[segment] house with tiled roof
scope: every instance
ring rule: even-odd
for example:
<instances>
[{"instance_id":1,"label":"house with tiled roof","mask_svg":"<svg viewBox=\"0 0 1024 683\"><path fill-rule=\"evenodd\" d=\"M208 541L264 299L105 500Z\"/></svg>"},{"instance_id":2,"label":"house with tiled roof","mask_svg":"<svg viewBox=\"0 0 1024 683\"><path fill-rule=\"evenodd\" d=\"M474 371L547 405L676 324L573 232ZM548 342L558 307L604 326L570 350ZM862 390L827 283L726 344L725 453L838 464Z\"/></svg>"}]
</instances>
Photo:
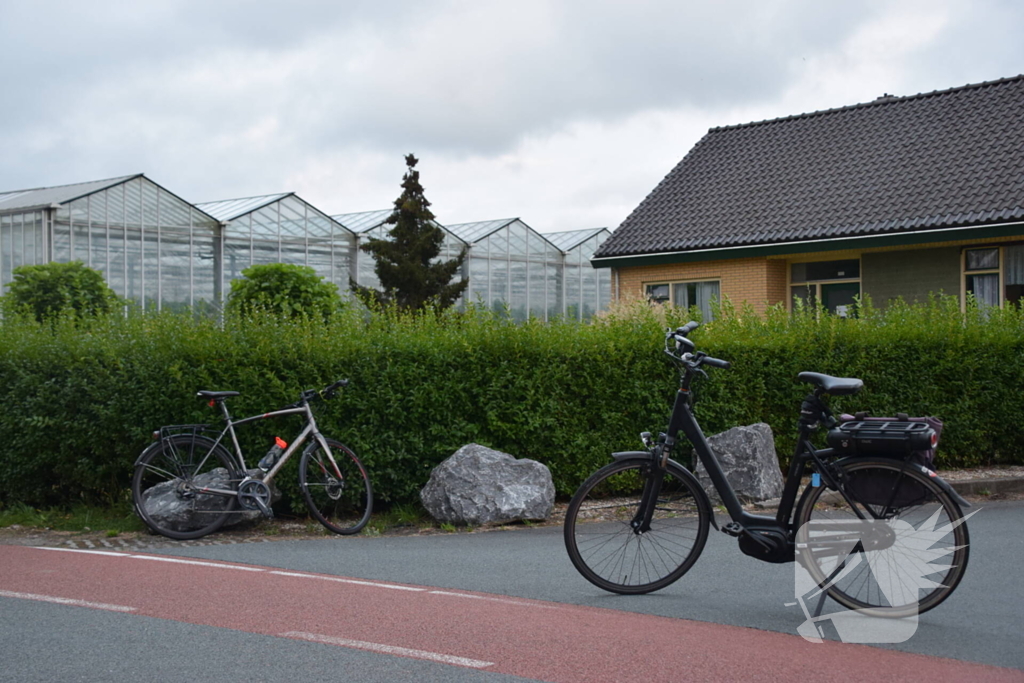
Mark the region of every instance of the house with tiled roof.
<instances>
[{"instance_id":1,"label":"house with tiled roof","mask_svg":"<svg viewBox=\"0 0 1024 683\"><path fill-rule=\"evenodd\" d=\"M595 268L611 268L613 296L620 298L639 296L707 310L710 299L726 297L735 304L748 303L761 313L771 304L792 306L795 298L816 302L841 315L859 295L868 294L877 307L900 297L911 302L939 292L995 306L1020 301L1024 292L1024 75L907 97L883 96L871 102L766 121L711 129L599 248L591 262Z\"/></svg>"}]
</instances>

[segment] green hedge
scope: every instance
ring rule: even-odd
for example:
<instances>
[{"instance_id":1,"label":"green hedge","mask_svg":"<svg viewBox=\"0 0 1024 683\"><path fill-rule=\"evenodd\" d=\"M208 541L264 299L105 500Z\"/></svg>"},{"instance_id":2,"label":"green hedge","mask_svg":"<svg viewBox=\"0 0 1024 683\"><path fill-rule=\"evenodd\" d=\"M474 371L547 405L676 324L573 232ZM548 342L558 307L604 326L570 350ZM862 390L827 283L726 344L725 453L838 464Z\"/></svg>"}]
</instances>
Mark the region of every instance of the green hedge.
<instances>
[{"instance_id":1,"label":"green hedge","mask_svg":"<svg viewBox=\"0 0 1024 683\"><path fill-rule=\"evenodd\" d=\"M298 392L347 376L352 382L339 399L325 405L319 421L323 432L351 445L368 465L379 501L413 501L433 467L459 447L474 441L549 465L559 494L567 495L614 450L636 449L640 430L663 430L677 380L661 354L664 326L685 323L681 313L636 304L594 323L513 323L485 313L404 316L381 314L365 318L351 310L327 322L266 319L224 324L172 314L105 319L86 327L11 319L0 326L0 390L6 410L0 411L0 507L19 501L35 506L114 502L126 496L133 461L159 425L217 421L217 414L194 396L198 389L241 391L229 404L235 416L265 412L296 400ZM1024 463L1019 417L1024 409L1024 321L1018 309L962 315L955 301L936 300L923 307L891 306L885 313L869 310L850 320L773 310L765 317L726 309L693 335L698 347L734 363L730 371L710 369L710 379L699 381L697 412L706 433L763 420L772 426L783 461L793 447L797 409L807 387L794 381L798 371L809 370L865 379L866 392L834 402L841 409L939 415L946 423L938 464L948 467L998 462ZM299 418L282 418L240 428L250 455L257 460L276 433L288 439L299 430Z\"/></svg>"}]
</instances>

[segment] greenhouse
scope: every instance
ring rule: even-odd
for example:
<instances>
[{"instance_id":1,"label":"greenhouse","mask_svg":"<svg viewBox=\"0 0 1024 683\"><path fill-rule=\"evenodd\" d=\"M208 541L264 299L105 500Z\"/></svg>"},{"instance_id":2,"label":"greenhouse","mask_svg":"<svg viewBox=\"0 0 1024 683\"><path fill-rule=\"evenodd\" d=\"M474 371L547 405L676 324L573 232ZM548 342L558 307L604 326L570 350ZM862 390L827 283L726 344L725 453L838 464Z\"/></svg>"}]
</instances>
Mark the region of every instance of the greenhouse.
<instances>
[{"instance_id":1,"label":"greenhouse","mask_svg":"<svg viewBox=\"0 0 1024 683\"><path fill-rule=\"evenodd\" d=\"M385 221L394 211L390 209L381 210L334 215L332 218L355 234L357 247L370 238L382 239L387 238L390 227ZM380 284L375 272L375 261L372 255L357 248L354 251L355 266L352 271L356 273L354 278L357 284L365 287L378 288ZM444 233L444 239L440 253L436 260L443 262L457 257L466 246L465 242L454 235L442 225L434 222Z\"/></svg>"},{"instance_id":2,"label":"greenhouse","mask_svg":"<svg viewBox=\"0 0 1024 683\"><path fill-rule=\"evenodd\" d=\"M611 300L611 280L610 269L594 269L589 262L596 250L612 233L606 228L589 229L543 234L546 238L564 253L564 315L580 319L588 319L598 311L606 310Z\"/></svg>"},{"instance_id":3,"label":"greenhouse","mask_svg":"<svg viewBox=\"0 0 1024 683\"><path fill-rule=\"evenodd\" d=\"M77 260L103 273L109 286L120 296L138 302L143 309L177 308L219 301L220 293L216 281L219 226L217 220L140 174L70 185L0 193L0 287L12 281L14 267Z\"/></svg>"},{"instance_id":4,"label":"greenhouse","mask_svg":"<svg viewBox=\"0 0 1024 683\"><path fill-rule=\"evenodd\" d=\"M337 285L341 292L347 291L356 241L354 233L291 192L277 194L200 203L195 206L223 223L223 265L219 283L225 292L230 291L230 281L240 277L242 270L256 264L284 263L310 266L324 279Z\"/></svg>"},{"instance_id":5,"label":"greenhouse","mask_svg":"<svg viewBox=\"0 0 1024 683\"><path fill-rule=\"evenodd\" d=\"M387 238L392 209L328 216L291 192L191 204L140 174L62 186L0 193L0 287L11 282L16 266L78 261L102 273L115 294L138 303L145 311L220 305L232 282L250 265L280 263L306 265L344 292L353 278L361 286L378 287L373 256L358 249L369 238ZM611 297L608 271L592 269L588 260L610 233L604 228L541 235L517 218L445 226L435 222L445 233L439 261L449 261L468 249L459 277L469 278L469 288L460 303L477 302L522 321L531 316L545 320L563 316L585 319L606 308Z\"/></svg>"}]
</instances>

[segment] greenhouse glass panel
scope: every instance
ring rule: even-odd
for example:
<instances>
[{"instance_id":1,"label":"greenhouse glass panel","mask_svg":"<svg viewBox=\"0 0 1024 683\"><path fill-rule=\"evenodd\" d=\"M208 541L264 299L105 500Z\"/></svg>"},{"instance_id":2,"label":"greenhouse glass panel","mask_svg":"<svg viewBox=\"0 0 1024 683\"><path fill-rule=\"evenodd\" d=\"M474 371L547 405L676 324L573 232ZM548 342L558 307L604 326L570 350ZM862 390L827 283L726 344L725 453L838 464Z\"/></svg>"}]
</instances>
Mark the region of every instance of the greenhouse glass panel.
<instances>
[{"instance_id":1,"label":"greenhouse glass panel","mask_svg":"<svg viewBox=\"0 0 1024 683\"><path fill-rule=\"evenodd\" d=\"M277 263L281 262L280 255L280 245L276 240L270 241L258 239L254 239L252 246L252 259L253 265L260 265Z\"/></svg>"},{"instance_id":2,"label":"greenhouse glass panel","mask_svg":"<svg viewBox=\"0 0 1024 683\"><path fill-rule=\"evenodd\" d=\"M530 262L528 267L529 279L529 311L530 315L543 320L546 319L547 308L546 291L545 264L537 262Z\"/></svg>"},{"instance_id":3,"label":"greenhouse glass panel","mask_svg":"<svg viewBox=\"0 0 1024 683\"><path fill-rule=\"evenodd\" d=\"M300 243L289 240L281 242L281 252L280 263L302 266L307 265L306 260L306 246L304 242Z\"/></svg>"},{"instance_id":4,"label":"greenhouse glass panel","mask_svg":"<svg viewBox=\"0 0 1024 683\"><path fill-rule=\"evenodd\" d=\"M67 262L72 260L71 255L70 220L70 212L65 206L57 210L52 230L52 246L53 260L57 262Z\"/></svg>"},{"instance_id":5,"label":"greenhouse glass panel","mask_svg":"<svg viewBox=\"0 0 1024 683\"><path fill-rule=\"evenodd\" d=\"M508 301L513 318L517 320L525 320L527 316L527 264L522 261L511 261L509 265L509 273L510 297Z\"/></svg>"},{"instance_id":6,"label":"greenhouse glass panel","mask_svg":"<svg viewBox=\"0 0 1024 683\"><path fill-rule=\"evenodd\" d=\"M144 310L158 310L160 297L161 276L160 247L159 237L156 228L147 227L143 231L144 240L143 271L142 275L144 296L143 305Z\"/></svg>"},{"instance_id":7,"label":"greenhouse glass panel","mask_svg":"<svg viewBox=\"0 0 1024 683\"><path fill-rule=\"evenodd\" d=\"M506 228L508 235L509 253L510 257L525 257L527 254L527 228L518 222L515 222Z\"/></svg>"},{"instance_id":8,"label":"greenhouse glass panel","mask_svg":"<svg viewBox=\"0 0 1024 683\"><path fill-rule=\"evenodd\" d=\"M580 319L581 315L581 285L580 266L573 264L566 264L564 272L565 284L565 311L568 318Z\"/></svg>"},{"instance_id":9,"label":"greenhouse glass panel","mask_svg":"<svg viewBox=\"0 0 1024 683\"><path fill-rule=\"evenodd\" d=\"M276 240L280 234L276 204L269 207L265 207L251 214L252 220L251 226L252 230L253 238L257 240Z\"/></svg>"},{"instance_id":10,"label":"greenhouse glass panel","mask_svg":"<svg viewBox=\"0 0 1024 683\"><path fill-rule=\"evenodd\" d=\"M553 320L563 315L562 289L563 285L564 269L559 265L549 263L544 266L546 274L547 292L547 320Z\"/></svg>"},{"instance_id":11,"label":"greenhouse glass panel","mask_svg":"<svg viewBox=\"0 0 1024 683\"><path fill-rule=\"evenodd\" d=\"M226 282L242 277L242 271L252 265L252 256L249 243L231 240L224 243L224 277Z\"/></svg>"},{"instance_id":12,"label":"greenhouse glass panel","mask_svg":"<svg viewBox=\"0 0 1024 683\"><path fill-rule=\"evenodd\" d=\"M156 187L150 183L146 182L142 182L142 222L144 227L148 229L157 227L160 223L159 202L159 193Z\"/></svg>"},{"instance_id":13,"label":"greenhouse glass panel","mask_svg":"<svg viewBox=\"0 0 1024 683\"><path fill-rule=\"evenodd\" d=\"M143 297L142 287L143 283L142 240L141 229L136 227L126 227L125 236L126 284L125 296L137 302L141 302Z\"/></svg>"},{"instance_id":14,"label":"greenhouse glass panel","mask_svg":"<svg viewBox=\"0 0 1024 683\"><path fill-rule=\"evenodd\" d=\"M125 286L125 259L124 228L121 224L111 225L107 237L108 269L105 275L109 287L121 297L127 297Z\"/></svg>"},{"instance_id":15,"label":"greenhouse glass panel","mask_svg":"<svg viewBox=\"0 0 1024 683\"><path fill-rule=\"evenodd\" d=\"M310 239L306 256L307 260L307 265L313 268L317 275L326 281L341 285L338 279L335 275L332 254L332 246L330 240L318 239Z\"/></svg>"},{"instance_id":16,"label":"greenhouse glass panel","mask_svg":"<svg viewBox=\"0 0 1024 683\"><path fill-rule=\"evenodd\" d=\"M488 244L488 253L491 258L499 258L508 255L508 246L507 229L503 228L495 232L487 240Z\"/></svg>"},{"instance_id":17,"label":"greenhouse glass panel","mask_svg":"<svg viewBox=\"0 0 1024 683\"><path fill-rule=\"evenodd\" d=\"M90 198L89 212L91 217L91 235L90 256L87 262L90 267L101 271L105 274L108 269L106 236L108 219L107 210L107 191L94 194Z\"/></svg>"},{"instance_id":18,"label":"greenhouse glass panel","mask_svg":"<svg viewBox=\"0 0 1024 683\"><path fill-rule=\"evenodd\" d=\"M13 276L12 272L13 266L13 235L12 231L13 215L0 216L0 287L12 281Z\"/></svg>"},{"instance_id":19,"label":"greenhouse glass panel","mask_svg":"<svg viewBox=\"0 0 1024 683\"><path fill-rule=\"evenodd\" d=\"M139 178L128 182L123 185L124 191L125 218L126 226L134 228L142 225L142 201L141 182Z\"/></svg>"},{"instance_id":20,"label":"greenhouse glass panel","mask_svg":"<svg viewBox=\"0 0 1024 683\"><path fill-rule=\"evenodd\" d=\"M80 261L89 266L89 223L88 198L83 198L70 203L72 225L71 246L71 261Z\"/></svg>"},{"instance_id":21,"label":"greenhouse glass panel","mask_svg":"<svg viewBox=\"0 0 1024 683\"><path fill-rule=\"evenodd\" d=\"M531 261L542 261L546 259L547 245L546 240L536 233L531 231L528 235L528 251Z\"/></svg>"},{"instance_id":22,"label":"greenhouse glass panel","mask_svg":"<svg viewBox=\"0 0 1024 683\"><path fill-rule=\"evenodd\" d=\"M124 190L124 186L118 186L104 192L107 206L107 218L110 225L124 225L125 219Z\"/></svg>"},{"instance_id":23,"label":"greenhouse glass panel","mask_svg":"<svg viewBox=\"0 0 1024 683\"><path fill-rule=\"evenodd\" d=\"M16 214L12 216L11 227L11 246L10 250L12 266L12 269L24 265L24 249L23 230L24 214Z\"/></svg>"},{"instance_id":24,"label":"greenhouse glass panel","mask_svg":"<svg viewBox=\"0 0 1024 683\"><path fill-rule=\"evenodd\" d=\"M508 262L500 260L491 260L489 264L490 286L488 303L496 310L503 310L505 303L507 303L509 298L508 289Z\"/></svg>"},{"instance_id":25,"label":"greenhouse glass panel","mask_svg":"<svg viewBox=\"0 0 1024 683\"><path fill-rule=\"evenodd\" d=\"M163 226L173 226L181 228L187 228L191 222L191 207L169 193L161 191L160 196L160 224Z\"/></svg>"},{"instance_id":26,"label":"greenhouse glass panel","mask_svg":"<svg viewBox=\"0 0 1024 683\"><path fill-rule=\"evenodd\" d=\"M281 233L282 237L290 236L295 237L305 237L307 233L305 216L306 212L306 206L302 201L294 197L288 197L277 202L280 212Z\"/></svg>"},{"instance_id":27,"label":"greenhouse glass panel","mask_svg":"<svg viewBox=\"0 0 1024 683\"><path fill-rule=\"evenodd\" d=\"M217 235L211 230L197 228L192 235L192 248L191 301L196 308L206 308L217 305L215 294L215 262L214 258Z\"/></svg>"},{"instance_id":28,"label":"greenhouse glass panel","mask_svg":"<svg viewBox=\"0 0 1024 683\"><path fill-rule=\"evenodd\" d=\"M322 237L329 238L333 236L332 232L334 225L330 219L316 212L311 210L306 223L310 238ZM338 237L340 238L345 235L344 231L338 229Z\"/></svg>"},{"instance_id":29,"label":"greenhouse glass panel","mask_svg":"<svg viewBox=\"0 0 1024 683\"><path fill-rule=\"evenodd\" d=\"M167 230L162 232L160 243L160 279L159 288L161 309L181 310L190 304L191 278L191 248L187 234L182 234L175 231Z\"/></svg>"},{"instance_id":30,"label":"greenhouse glass panel","mask_svg":"<svg viewBox=\"0 0 1024 683\"><path fill-rule=\"evenodd\" d=\"M490 305L489 290L489 276L488 267L489 263L487 259L471 257L469 260L469 282L468 291L469 293L468 300L474 303L482 303L486 305Z\"/></svg>"}]
</instances>

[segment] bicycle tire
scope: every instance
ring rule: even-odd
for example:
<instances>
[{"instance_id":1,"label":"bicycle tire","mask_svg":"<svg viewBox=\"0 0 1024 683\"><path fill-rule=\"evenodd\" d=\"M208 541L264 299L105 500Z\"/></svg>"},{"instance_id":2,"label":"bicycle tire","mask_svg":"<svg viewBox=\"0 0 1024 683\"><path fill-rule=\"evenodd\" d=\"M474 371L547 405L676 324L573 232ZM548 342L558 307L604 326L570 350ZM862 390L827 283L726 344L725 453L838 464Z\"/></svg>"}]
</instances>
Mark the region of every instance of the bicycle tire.
<instances>
[{"instance_id":1,"label":"bicycle tire","mask_svg":"<svg viewBox=\"0 0 1024 683\"><path fill-rule=\"evenodd\" d=\"M876 520L884 520L890 531L881 530L892 545L881 544L872 550L871 541L856 543L849 530L863 538L865 528L843 496L822 486L805 488L797 513L797 558L807 570L818 590L824 587L829 596L845 607L872 616L899 618L922 613L934 608L951 595L965 574L969 553L969 536L960 506L914 464L904 467L902 461L877 458L858 458L838 464L847 494ZM906 499L896 501L887 508L890 497ZM845 563L856 554L863 556ZM878 538L877 532L867 531Z\"/></svg>"},{"instance_id":2,"label":"bicycle tire","mask_svg":"<svg viewBox=\"0 0 1024 683\"><path fill-rule=\"evenodd\" d=\"M653 463L650 459L632 458L614 462L598 470L581 485L568 505L564 527L564 540L571 562L586 580L605 590L621 594L641 594L661 589L677 580L690 569L701 553L707 540L711 510L705 494L692 474L673 462L668 464L649 532L638 533L630 526L639 508L644 479Z\"/></svg>"},{"instance_id":3,"label":"bicycle tire","mask_svg":"<svg viewBox=\"0 0 1024 683\"><path fill-rule=\"evenodd\" d=\"M177 434L165 438L146 449L135 464L131 487L133 502L136 512L145 524L156 533L177 540L188 540L202 537L221 527L237 506L237 497L198 493L197 489L207 486L235 490L241 478L236 472L234 461L228 452L212 440L199 435Z\"/></svg>"},{"instance_id":4,"label":"bicycle tire","mask_svg":"<svg viewBox=\"0 0 1024 683\"><path fill-rule=\"evenodd\" d=\"M364 466L350 449L334 439L325 439L332 452L333 463L326 457L320 444L316 442L309 445L302 454L299 469L299 482L303 497L309 512L327 529L337 534L348 535L357 533L365 527L372 513L373 501L372 486Z\"/></svg>"}]
</instances>

